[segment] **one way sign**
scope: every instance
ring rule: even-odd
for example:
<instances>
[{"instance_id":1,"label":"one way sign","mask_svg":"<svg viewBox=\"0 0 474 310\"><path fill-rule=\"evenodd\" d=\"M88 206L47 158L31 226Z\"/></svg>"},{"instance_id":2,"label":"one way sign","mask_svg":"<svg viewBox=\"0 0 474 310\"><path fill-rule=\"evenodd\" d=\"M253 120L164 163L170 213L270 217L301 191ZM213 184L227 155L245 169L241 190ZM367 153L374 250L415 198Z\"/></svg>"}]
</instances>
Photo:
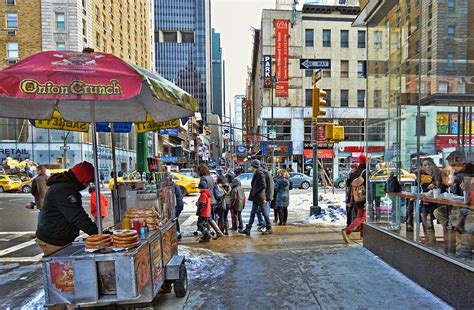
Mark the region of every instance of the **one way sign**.
<instances>
[{"instance_id":1,"label":"one way sign","mask_svg":"<svg viewBox=\"0 0 474 310\"><path fill-rule=\"evenodd\" d=\"M331 67L331 60L329 59L300 59L300 69L330 69Z\"/></svg>"}]
</instances>

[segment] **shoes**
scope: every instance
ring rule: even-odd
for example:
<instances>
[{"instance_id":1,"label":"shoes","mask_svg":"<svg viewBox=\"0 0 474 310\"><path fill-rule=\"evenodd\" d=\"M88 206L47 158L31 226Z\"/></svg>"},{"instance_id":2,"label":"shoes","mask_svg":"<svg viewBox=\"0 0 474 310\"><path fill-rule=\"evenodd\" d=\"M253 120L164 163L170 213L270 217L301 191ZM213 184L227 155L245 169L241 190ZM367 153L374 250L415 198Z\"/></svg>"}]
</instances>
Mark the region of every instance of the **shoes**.
<instances>
[{"instance_id":1,"label":"shoes","mask_svg":"<svg viewBox=\"0 0 474 310\"><path fill-rule=\"evenodd\" d=\"M262 235L269 235L273 233L272 227L270 226L268 227L263 231L262 230Z\"/></svg>"},{"instance_id":2,"label":"shoes","mask_svg":"<svg viewBox=\"0 0 474 310\"><path fill-rule=\"evenodd\" d=\"M264 230L264 226L262 225L258 225L257 229L259 232L263 232L261 231Z\"/></svg>"},{"instance_id":3,"label":"shoes","mask_svg":"<svg viewBox=\"0 0 474 310\"><path fill-rule=\"evenodd\" d=\"M182 235L180 234L177 235L177 240L181 240L182 239Z\"/></svg>"},{"instance_id":4,"label":"shoes","mask_svg":"<svg viewBox=\"0 0 474 310\"><path fill-rule=\"evenodd\" d=\"M35 233L31 234L30 235L31 240L32 239L36 239L37 238Z\"/></svg>"},{"instance_id":5,"label":"shoes","mask_svg":"<svg viewBox=\"0 0 474 310\"><path fill-rule=\"evenodd\" d=\"M213 240L217 240L221 237L225 235L221 233L217 233L215 237L214 236Z\"/></svg>"},{"instance_id":6,"label":"shoes","mask_svg":"<svg viewBox=\"0 0 474 310\"><path fill-rule=\"evenodd\" d=\"M345 229L344 229L341 231L343 240L347 243L349 243L349 236L347 234Z\"/></svg>"},{"instance_id":7,"label":"shoes","mask_svg":"<svg viewBox=\"0 0 474 310\"><path fill-rule=\"evenodd\" d=\"M409 224L407 224L406 227L406 231L409 232L413 232L414 230L413 226Z\"/></svg>"},{"instance_id":8,"label":"shoes","mask_svg":"<svg viewBox=\"0 0 474 310\"><path fill-rule=\"evenodd\" d=\"M200 240L199 238L199 243L209 243L210 241L210 239L208 238L201 238Z\"/></svg>"},{"instance_id":9,"label":"shoes","mask_svg":"<svg viewBox=\"0 0 474 310\"><path fill-rule=\"evenodd\" d=\"M198 231L194 231L193 234L194 236L198 236L199 234L199 232Z\"/></svg>"},{"instance_id":10,"label":"shoes","mask_svg":"<svg viewBox=\"0 0 474 310\"><path fill-rule=\"evenodd\" d=\"M34 209L34 204L30 202L29 204L28 202L25 206L25 208L30 209Z\"/></svg>"},{"instance_id":11,"label":"shoes","mask_svg":"<svg viewBox=\"0 0 474 310\"><path fill-rule=\"evenodd\" d=\"M247 224L245 229L240 229L239 232L240 234L244 234L245 235L250 236L250 231L251 229L249 225L248 226Z\"/></svg>"}]
</instances>

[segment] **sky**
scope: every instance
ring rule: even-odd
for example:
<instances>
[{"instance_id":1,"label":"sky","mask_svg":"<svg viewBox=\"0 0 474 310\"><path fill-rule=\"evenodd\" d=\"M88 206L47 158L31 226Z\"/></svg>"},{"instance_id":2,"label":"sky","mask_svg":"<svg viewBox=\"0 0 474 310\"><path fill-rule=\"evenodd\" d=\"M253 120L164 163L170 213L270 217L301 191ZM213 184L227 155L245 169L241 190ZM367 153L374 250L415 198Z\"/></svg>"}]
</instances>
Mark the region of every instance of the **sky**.
<instances>
[{"instance_id":1,"label":"sky","mask_svg":"<svg viewBox=\"0 0 474 310\"><path fill-rule=\"evenodd\" d=\"M221 46L223 50L223 58L225 61L226 99L226 103L233 102L234 95L245 95L245 83L247 75L247 66L251 63L252 41L252 32L251 27L259 29L262 9L275 9L275 0L211 0L211 24L221 35Z\"/></svg>"}]
</instances>

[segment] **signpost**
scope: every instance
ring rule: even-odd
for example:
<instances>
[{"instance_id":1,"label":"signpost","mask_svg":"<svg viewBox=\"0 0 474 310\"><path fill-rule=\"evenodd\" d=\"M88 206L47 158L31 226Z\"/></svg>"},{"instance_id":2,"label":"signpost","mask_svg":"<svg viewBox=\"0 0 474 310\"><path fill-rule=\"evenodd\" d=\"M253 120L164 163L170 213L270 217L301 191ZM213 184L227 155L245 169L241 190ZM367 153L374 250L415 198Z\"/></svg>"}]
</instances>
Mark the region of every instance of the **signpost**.
<instances>
[{"instance_id":1,"label":"signpost","mask_svg":"<svg viewBox=\"0 0 474 310\"><path fill-rule=\"evenodd\" d=\"M300 69L310 70L313 69L331 69L331 60L329 59L300 59Z\"/></svg>"}]
</instances>

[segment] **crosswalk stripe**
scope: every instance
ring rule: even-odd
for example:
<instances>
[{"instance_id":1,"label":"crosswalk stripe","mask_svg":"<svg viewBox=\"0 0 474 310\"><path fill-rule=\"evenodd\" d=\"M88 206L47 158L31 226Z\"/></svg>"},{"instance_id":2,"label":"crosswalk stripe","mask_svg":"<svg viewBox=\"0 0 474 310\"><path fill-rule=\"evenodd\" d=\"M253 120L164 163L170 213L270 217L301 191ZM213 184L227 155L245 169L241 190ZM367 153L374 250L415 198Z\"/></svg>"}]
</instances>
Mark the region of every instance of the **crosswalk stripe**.
<instances>
[{"instance_id":1,"label":"crosswalk stripe","mask_svg":"<svg viewBox=\"0 0 474 310\"><path fill-rule=\"evenodd\" d=\"M3 250L0 250L0 256L4 256L11 253L19 250L30 246L36 243L35 240L31 240L26 242L25 242Z\"/></svg>"},{"instance_id":2,"label":"crosswalk stripe","mask_svg":"<svg viewBox=\"0 0 474 310\"><path fill-rule=\"evenodd\" d=\"M21 235L32 234L36 232L34 231L14 231L12 232L0 232L0 235Z\"/></svg>"},{"instance_id":3,"label":"crosswalk stripe","mask_svg":"<svg viewBox=\"0 0 474 310\"><path fill-rule=\"evenodd\" d=\"M32 262L36 262L40 261L43 256L43 254L37 254L39 255L28 257L1 257L0 259L0 263L21 263Z\"/></svg>"}]
</instances>

